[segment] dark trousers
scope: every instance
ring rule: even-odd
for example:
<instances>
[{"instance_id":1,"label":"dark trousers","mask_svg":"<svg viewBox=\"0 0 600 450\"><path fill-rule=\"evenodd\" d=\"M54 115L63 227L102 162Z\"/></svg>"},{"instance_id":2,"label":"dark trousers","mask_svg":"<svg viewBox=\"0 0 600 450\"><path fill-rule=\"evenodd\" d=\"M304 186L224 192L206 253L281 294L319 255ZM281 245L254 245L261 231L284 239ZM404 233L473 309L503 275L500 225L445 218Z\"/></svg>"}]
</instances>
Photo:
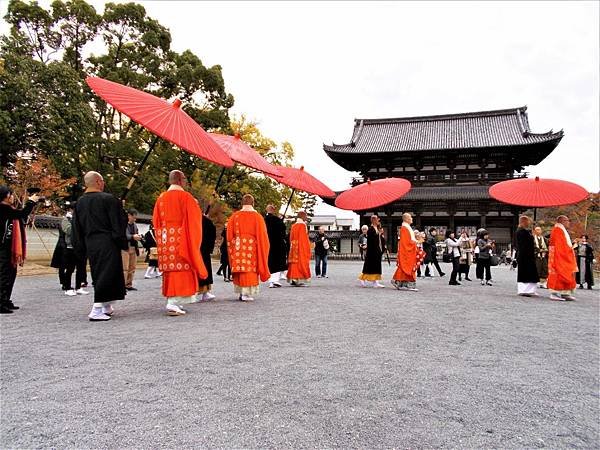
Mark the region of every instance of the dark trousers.
<instances>
[{"instance_id":1,"label":"dark trousers","mask_svg":"<svg viewBox=\"0 0 600 450\"><path fill-rule=\"evenodd\" d=\"M72 275L75 270L75 263L69 263L64 265L59 268L59 280L61 284L63 290L69 290L73 289L71 282L72 278Z\"/></svg>"},{"instance_id":2,"label":"dark trousers","mask_svg":"<svg viewBox=\"0 0 600 450\"><path fill-rule=\"evenodd\" d=\"M485 269L485 280L487 281L491 280L491 267L490 262L491 262L489 258L485 259L478 257L476 265L476 275L477 279L483 280L484 274Z\"/></svg>"},{"instance_id":3,"label":"dark trousers","mask_svg":"<svg viewBox=\"0 0 600 450\"><path fill-rule=\"evenodd\" d=\"M85 259L76 258L76 289L81 288L84 284L87 285L87 260Z\"/></svg>"},{"instance_id":4,"label":"dark trousers","mask_svg":"<svg viewBox=\"0 0 600 450\"><path fill-rule=\"evenodd\" d=\"M459 261L460 257L457 256L452 258L452 271L450 277L450 283L455 283L457 280L457 276L459 268Z\"/></svg>"},{"instance_id":5,"label":"dark trousers","mask_svg":"<svg viewBox=\"0 0 600 450\"><path fill-rule=\"evenodd\" d=\"M321 255L315 254L315 272L317 276L326 276L327 270L327 262L328 256L326 255Z\"/></svg>"},{"instance_id":6,"label":"dark trousers","mask_svg":"<svg viewBox=\"0 0 600 450\"><path fill-rule=\"evenodd\" d=\"M443 271L441 269L438 262L437 257L435 257L431 259L431 265L432 263L435 267L440 277L441 276L442 276ZM430 267L428 263L426 266L425 272L425 276L430 276Z\"/></svg>"},{"instance_id":7,"label":"dark trousers","mask_svg":"<svg viewBox=\"0 0 600 450\"><path fill-rule=\"evenodd\" d=\"M7 306L11 304L11 296L17 273L17 268L12 265L11 260L11 248L0 248L0 305Z\"/></svg>"},{"instance_id":8,"label":"dark trousers","mask_svg":"<svg viewBox=\"0 0 600 450\"><path fill-rule=\"evenodd\" d=\"M222 274L224 279L230 279L231 277L231 268L228 263L221 263L221 264L217 272L217 276Z\"/></svg>"}]
</instances>

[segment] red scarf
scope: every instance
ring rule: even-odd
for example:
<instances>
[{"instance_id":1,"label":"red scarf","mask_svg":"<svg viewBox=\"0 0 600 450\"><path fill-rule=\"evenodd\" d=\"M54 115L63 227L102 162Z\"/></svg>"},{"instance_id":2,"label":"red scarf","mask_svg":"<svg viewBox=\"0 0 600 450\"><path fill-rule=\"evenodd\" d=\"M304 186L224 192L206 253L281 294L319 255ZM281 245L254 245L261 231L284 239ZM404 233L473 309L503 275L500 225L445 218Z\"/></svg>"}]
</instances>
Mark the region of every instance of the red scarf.
<instances>
[{"instance_id":1,"label":"red scarf","mask_svg":"<svg viewBox=\"0 0 600 450\"><path fill-rule=\"evenodd\" d=\"M21 224L19 219L14 219L12 223L13 228L12 235L11 262L13 267L22 266L24 262L26 255L26 239L25 232L21 233Z\"/></svg>"}]
</instances>

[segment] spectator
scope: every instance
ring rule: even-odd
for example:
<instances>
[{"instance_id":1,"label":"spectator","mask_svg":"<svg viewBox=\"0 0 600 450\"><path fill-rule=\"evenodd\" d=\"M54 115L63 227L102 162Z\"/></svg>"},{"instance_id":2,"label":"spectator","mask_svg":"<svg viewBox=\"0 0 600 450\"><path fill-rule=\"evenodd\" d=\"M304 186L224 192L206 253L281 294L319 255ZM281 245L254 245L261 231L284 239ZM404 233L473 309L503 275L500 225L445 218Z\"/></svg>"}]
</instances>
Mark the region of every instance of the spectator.
<instances>
[{"instance_id":1,"label":"spectator","mask_svg":"<svg viewBox=\"0 0 600 450\"><path fill-rule=\"evenodd\" d=\"M449 282L449 285L460 285L461 283L457 281L457 277L459 268L460 251L459 249L460 245L458 241L455 237L455 233L451 230L447 230L445 244L446 242L446 250L451 258L452 266L452 270Z\"/></svg>"},{"instance_id":2,"label":"spectator","mask_svg":"<svg viewBox=\"0 0 600 450\"><path fill-rule=\"evenodd\" d=\"M6 186L0 186L0 314L10 314L19 309L11 300L12 292L17 273L17 267L23 265L26 252L26 244L24 220L28 217L39 199L36 193L30 196L23 209L17 209L14 207L15 197L12 190Z\"/></svg>"},{"instance_id":3,"label":"spectator","mask_svg":"<svg viewBox=\"0 0 600 450\"><path fill-rule=\"evenodd\" d=\"M317 278L323 277L324 278L328 278L327 273L327 263L328 253L330 246L327 236L325 234L325 228L322 226L320 226L317 234L314 240L315 245L314 249L315 257L315 272Z\"/></svg>"},{"instance_id":4,"label":"spectator","mask_svg":"<svg viewBox=\"0 0 600 450\"><path fill-rule=\"evenodd\" d=\"M122 252L123 266L126 291L132 291L138 290L133 285L133 280L136 268L137 258L139 255L139 244L143 237L139 233L136 221L138 212L134 209L130 209L127 213L128 222L126 228L126 236L128 243L128 248Z\"/></svg>"},{"instance_id":5,"label":"spectator","mask_svg":"<svg viewBox=\"0 0 600 450\"><path fill-rule=\"evenodd\" d=\"M481 281L481 285L487 285L492 286L491 273L491 258L493 250L495 247L495 242L489 239L489 234L486 229L481 229L478 236L477 242L477 246L479 250L476 268L476 277ZM485 282L484 279L484 271L485 273Z\"/></svg>"},{"instance_id":6,"label":"spectator","mask_svg":"<svg viewBox=\"0 0 600 450\"><path fill-rule=\"evenodd\" d=\"M578 271L576 274L576 281L580 289L584 288L583 284L587 283L587 289L591 289L594 284L593 273L593 266L594 258L593 247L589 244L587 235L582 235L580 239L576 240L576 243L574 247L578 267Z\"/></svg>"},{"instance_id":7,"label":"spectator","mask_svg":"<svg viewBox=\"0 0 600 450\"><path fill-rule=\"evenodd\" d=\"M367 242L367 233L369 228L366 224L361 227L361 233L358 239L358 245L359 247L361 260L364 260L365 252L366 254Z\"/></svg>"}]
</instances>

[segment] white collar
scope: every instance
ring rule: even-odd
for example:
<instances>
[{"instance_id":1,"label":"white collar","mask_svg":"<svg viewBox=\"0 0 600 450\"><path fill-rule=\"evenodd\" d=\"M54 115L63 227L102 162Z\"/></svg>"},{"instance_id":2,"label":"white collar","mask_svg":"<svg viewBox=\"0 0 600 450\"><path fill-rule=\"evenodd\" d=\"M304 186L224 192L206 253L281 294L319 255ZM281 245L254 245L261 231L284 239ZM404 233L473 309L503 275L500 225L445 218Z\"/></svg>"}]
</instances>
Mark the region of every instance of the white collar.
<instances>
[{"instance_id":1,"label":"white collar","mask_svg":"<svg viewBox=\"0 0 600 450\"><path fill-rule=\"evenodd\" d=\"M183 187L179 185L173 184L168 188L168 191L178 190L179 191L184 191Z\"/></svg>"},{"instance_id":2,"label":"white collar","mask_svg":"<svg viewBox=\"0 0 600 450\"><path fill-rule=\"evenodd\" d=\"M411 239L411 240L416 242L416 239L414 231L410 225L408 223L404 222L402 224L403 227L407 228L410 233Z\"/></svg>"},{"instance_id":3,"label":"white collar","mask_svg":"<svg viewBox=\"0 0 600 450\"><path fill-rule=\"evenodd\" d=\"M296 223L300 223L304 224L306 223L302 220L304 219L298 218L296 219Z\"/></svg>"},{"instance_id":4,"label":"white collar","mask_svg":"<svg viewBox=\"0 0 600 450\"><path fill-rule=\"evenodd\" d=\"M560 223L556 223L555 226L555 227L559 227L563 232L565 236L567 243L570 246L568 247L572 247L572 242L569 234L564 226Z\"/></svg>"},{"instance_id":5,"label":"white collar","mask_svg":"<svg viewBox=\"0 0 600 450\"><path fill-rule=\"evenodd\" d=\"M254 207L251 205L243 205L241 209L241 211L255 211Z\"/></svg>"}]
</instances>

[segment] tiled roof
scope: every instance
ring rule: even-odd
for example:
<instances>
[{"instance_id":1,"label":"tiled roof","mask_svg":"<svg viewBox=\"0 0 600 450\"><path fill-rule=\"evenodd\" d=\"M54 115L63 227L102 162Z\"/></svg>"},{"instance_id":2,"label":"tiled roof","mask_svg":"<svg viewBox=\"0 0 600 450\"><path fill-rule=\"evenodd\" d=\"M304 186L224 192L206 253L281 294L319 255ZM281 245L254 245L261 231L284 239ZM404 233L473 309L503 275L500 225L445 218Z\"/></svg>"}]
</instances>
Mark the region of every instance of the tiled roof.
<instances>
[{"instance_id":1,"label":"tiled roof","mask_svg":"<svg viewBox=\"0 0 600 450\"><path fill-rule=\"evenodd\" d=\"M483 186L476 185L472 186L452 186L430 187L413 187L406 196L402 197L399 201L410 201L463 200L475 200L490 199L489 192L489 186Z\"/></svg>"},{"instance_id":2,"label":"tiled roof","mask_svg":"<svg viewBox=\"0 0 600 450\"><path fill-rule=\"evenodd\" d=\"M553 141L558 144L563 135L563 131L537 134L530 131L526 107L509 109L445 115L388 119L356 119L351 142L343 145L324 145L324 150L328 153L365 153L419 151L450 149L484 148L528 145Z\"/></svg>"}]
</instances>

